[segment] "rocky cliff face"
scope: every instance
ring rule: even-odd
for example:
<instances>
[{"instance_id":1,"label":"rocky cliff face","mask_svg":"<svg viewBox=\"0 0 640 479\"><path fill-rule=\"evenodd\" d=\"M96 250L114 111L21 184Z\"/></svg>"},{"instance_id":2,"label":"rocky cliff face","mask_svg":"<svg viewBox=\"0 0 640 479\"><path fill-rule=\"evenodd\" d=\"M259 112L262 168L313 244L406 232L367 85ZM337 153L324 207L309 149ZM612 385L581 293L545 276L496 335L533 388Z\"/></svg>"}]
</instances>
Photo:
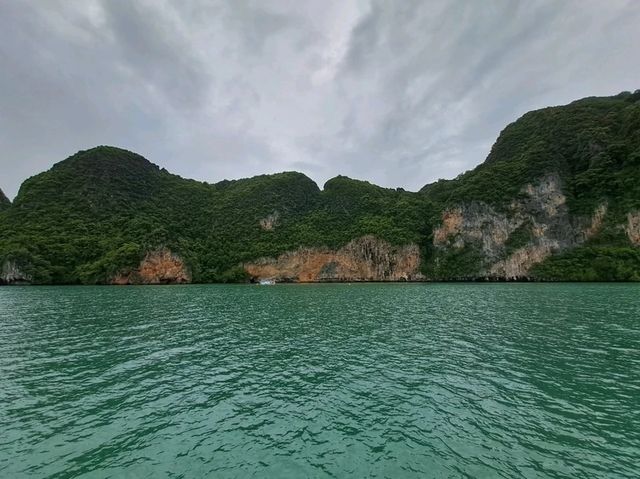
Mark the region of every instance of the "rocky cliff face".
<instances>
[{"instance_id":1,"label":"rocky cliff face","mask_svg":"<svg viewBox=\"0 0 640 479\"><path fill-rule=\"evenodd\" d=\"M111 279L110 284L122 285L141 284L182 284L191 282L191 274L183 259L166 248L149 252L141 262L137 269L129 271L123 271Z\"/></svg>"},{"instance_id":2,"label":"rocky cliff face","mask_svg":"<svg viewBox=\"0 0 640 479\"><path fill-rule=\"evenodd\" d=\"M259 223L262 230L271 231L275 229L278 223L280 216L278 211L276 211L259 220Z\"/></svg>"},{"instance_id":3,"label":"rocky cliff face","mask_svg":"<svg viewBox=\"0 0 640 479\"><path fill-rule=\"evenodd\" d=\"M628 214L627 217L627 225L625 226L625 230L632 244L636 246L640 246L640 211L636 211Z\"/></svg>"},{"instance_id":4,"label":"rocky cliff face","mask_svg":"<svg viewBox=\"0 0 640 479\"><path fill-rule=\"evenodd\" d=\"M31 276L24 272L24 271L16 261L8 260L3 263L2 268L0 274L0 284L9 285L30 284L32 280Z\"/></svg>"},{"instance_id":5,"label":"rocky cliff face","mask_svg":"<svg viewBox=\"0 0 640 479\"><path fill-rule=\"evenodd\" d=\"M382 281L412 281L424 279L419 271L420 263L420 252L417 245L410 245L395 247L386 242L371 236L365 236L354 240L338 250L331 250L327 248L303 248L283 254L277 258L265 258L244 265L245 270L253 280L270 279L281 282Z\"/></svg>"},{"instance_id":6,"label":"rocky cliff face","mask_svg":"<svg viewBox=\"0 0 640 479\"><path fill-rule=\"evenodd\" d=\"M244 264L254 277L275 277L283 280L310 281L419 279L419 271L432 280L523 279L595 281L620 281L640 278L640 91L607 97L593 97L528 113L504 128L484 162L450 180L440 180L414 192L382 187L340 175L325 182L323 189L302 173L286 172L210 184L178 177L133 152L105 145L78 152L24 182L11 203L0 192L0 269L5 259L16 260L37 284L222 282L246 280ZM178 245L182 258L169 251L153 251L141 263L140 249L149 244ZM5 278L20 278L11 266ZM383 237L392 245L385 244L364 235ZM329 244L332 249L307 247Z\"/></svg>"},{"instance_id":7,"label":"rocky cliff face","mask_svg":"<svg viewBox=\"0 0 640 479\"><path fill-rule=\"evenodd\" d=\"M499 212L484 203L472 203L447 210L442 214L442 224L433 231L433 243L436 253L433 261L437 264L441 257L447 253L469 249L478 253L479 261L475 272L471 272L470 276L512 280L528 278L531 267L554 253L580 245L599 231L607 211L607 204L600 204L590 218L570 216L559 177L552 174L540 179L538 183L526 185L518 198L513 200L506 212ZM629 231L634 230L632 218L629 219Z\"/></svg>"}]
</instances>

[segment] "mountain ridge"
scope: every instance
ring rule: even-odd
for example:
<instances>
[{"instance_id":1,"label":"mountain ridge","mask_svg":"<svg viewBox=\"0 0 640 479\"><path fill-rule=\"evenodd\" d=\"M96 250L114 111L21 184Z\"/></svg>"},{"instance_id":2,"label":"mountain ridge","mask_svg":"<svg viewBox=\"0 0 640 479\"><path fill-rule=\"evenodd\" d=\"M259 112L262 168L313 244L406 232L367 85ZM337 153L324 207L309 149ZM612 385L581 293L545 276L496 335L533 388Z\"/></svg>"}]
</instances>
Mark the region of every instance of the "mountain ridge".
<instances>
[{"instance_id":1,"label":"mountain ridge","mask_svg":"<svg viewBox=\"0 0 640 479\"><path fill-rule=\"evenodd\" d=\"M208 282L261 280L266 271L278 281L475 280L639 280L640 272L640 91L608 97L593 97L530 112L504 128L484 162L452 180L439 180L415 192L389 188L339 175L326 181L322 188L304 174L292 171L210 183L175 176L134 152L106 145L80 151L24 182L12 204L0 192L0 283L70 284Z\"/></svg>"}]
</instances>

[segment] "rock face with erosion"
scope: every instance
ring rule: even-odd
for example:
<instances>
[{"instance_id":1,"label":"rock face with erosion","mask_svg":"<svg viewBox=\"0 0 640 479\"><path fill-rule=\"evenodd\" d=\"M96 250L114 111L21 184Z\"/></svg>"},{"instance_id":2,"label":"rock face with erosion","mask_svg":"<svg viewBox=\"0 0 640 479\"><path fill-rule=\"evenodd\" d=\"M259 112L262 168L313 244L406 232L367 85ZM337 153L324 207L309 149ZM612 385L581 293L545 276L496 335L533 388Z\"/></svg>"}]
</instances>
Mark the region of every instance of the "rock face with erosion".
<instances>
[{"instance_id":1,"label":"rock face with erosion","mask_svg":"<svg viewBox=\"0 0 640 479\"><path fill-rule=\"evenodd\" d=\"M8 260L3 263L2 268L0 274L0 284L9 285L30 284L32 280L31 276L25 273L16 261Z\"/></svg>"},{"instance_id":2,"label":"rock face with erosion","mask_svg":"<svg viewBox=\"0 0 640 479\"><path fill-rule=\"evenodd\" d=\"M282 254L277 258L264 258L244 265L246 271L253 280L270 279L280 282L385 281L414 281L424 279L419 271L420 263L420 252L418 246L413 244L397 247L372 236L365 236L354 240L338 250L333 250L326 248L303 248Z\"/></svg>"},{"instance_id":3,"label":"rock face with erosion","mask_svg":"<svg viewBox=\"0 0 640 479\"><path fill-rule=\"evenodd\" d=\"M191 282L191 273L181 257L164 248L157 250L148 252L137 269L129 271L123 271L110 280L111 284L123 285L132 284L182 284Z\"/></svg>"},{"instance_id":4,"label":"rock face with erosion","mask_svg":"<svg viewBox=\"0 0 640 479\"><path fill-rule=\"evenodd\" d=\"M634 246L640 246L640 211L636 211L627 215L627 225L625 226L625 230L629 239Z\"/></svg>"},{"instance_id":5,"label":"rock face with erosion","mask_svg":"<svg viewBox=\"0 0 640 479\"><path fill-rule=\"evenodd\" d=\"M274 230L278 224L279 218L280 217L278 211L276 211L273 213L268 215L264 218L260 219L259 223L262 230L269 231Z\"/></svg>"},{"instance_id":6,"label":"rock face with erosion","mask_svg":"<svg viewBox=\"0 0 640 479\"><path fill-rule=\"evenodd\" d=\"M475 278L488 278L512 280L528 278L531 267L553 254L580 245L599 232L607 212L607 204L598 205L591 217L576 217L569 214L559 177L553 174L540 179L538 183L527 185L504 211L498 211L484 203L474 202L449 209L443 213L441 225L434 230L433 239L436 265L442 256L455 251L461 252L465 249L475 251L480 259L475 271L470 272L469 276Z\"/></svg>"}]
</instances>

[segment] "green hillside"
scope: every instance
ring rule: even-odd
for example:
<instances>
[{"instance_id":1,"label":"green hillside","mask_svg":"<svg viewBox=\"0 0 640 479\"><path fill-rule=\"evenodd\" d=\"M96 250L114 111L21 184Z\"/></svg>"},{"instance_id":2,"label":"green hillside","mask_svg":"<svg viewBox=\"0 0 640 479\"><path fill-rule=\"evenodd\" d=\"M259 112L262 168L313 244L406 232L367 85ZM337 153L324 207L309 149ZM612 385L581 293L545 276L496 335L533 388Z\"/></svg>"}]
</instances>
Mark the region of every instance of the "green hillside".
<instances>
[{"instance_id":1,"label":"green hillside","mask_svg":"<svg viewBox=\"0 0 640 479\"><path fill-rule=\"evenodd\" d=\"M624 225L629 213L640 210L640 91L604 98L587 98L567 105L530 112L504 129L484 163L453 180L434 182L417 193L385 188L340 176L327 181L322 190L302 173L290 172L211 184L185 179L171 174L134 153L117 148L102 146L78 153L24 182L12 204L0 192L0 264L16 263L34 283L103 283L123 269L135 267L149 250L168 248L186 260L196 282L243 281L247 279L242 263L287 252L301 247L324 246L337 249L356 238L371 234L393 245L417 244L422 252L422 268L428 279L473 278L486 275L481 268L488 263L476 246L467 243L463 248L435 247L434 234L445 211L462 205L481 204L508 218L514 201L523 200L523 188L550 174L559 177L569 213L566 228L573 228L603 203L608 208L597 234L569 250L560 250L531 268L530 279L565 280L640 279L640 249L630 241ZM532 227L525 223L512 232L491 261L503 259L532 241Z\"/></svg>"},{"instance_id":2,"label":"green hillside","mask_svg":"<svg viewBox=\"0 0 640 479\"><path fill-rule=\"evenodd\" d=\"M4 259L15 258L29 267L36 282L51 283L103 282L122 268L139 262L147 251L160 247L167 247L185 257L198 282L244 280L243 272L238 266L241 262L281 253L302 246L339 246L358 236L371 233L397 243L419 240L422 220L417 209L424 201L421 195L380 188L371 184L340 177L329 180L323 192L305 175L294 172L265 175L237 181L225 181L212 185L184 179L168 173L132 152L111 147L98 147L76 154L47 171L25 181L13 205L1 218L0 246ZM272 230L261 227L260 220L274 218Z\"/></svg>"},{"instance_id":3,"label":"green hillside","mask_svg":"<svg viewBox=\"0 0 640 479\"><path fill-rule=\"evenodd\" d=\"M579 100L565 106L551 107L528 113L504 129L483 164L451 181L442 181L423 187L422 192L442 210L456 204L482 201L502 211L520 194L523 186L548 173L557 173L561 180L569 212L574 215L589 215L599 204L606 204L608 209L601 231L586 244L569 253L552 258L533 268L532 277L551 280L640 280L640 262L638 258L638 249L631 246L622 226L629 212L640 210L640 89L634 93L625 92L613 97L596 97Z\"/></svg>"},{"instance_id":4,"label":"green hillside","mask_svg":"<svg viewBox=\"0 0 640 479\"><path fill-rule=\"evenodd\" d=\"M602 200L608 200L619 212L637 206L640 199L640 133L640 90L633 93L625 92L613 97L598 97L581 99L565 106L551 107L527 113L503 130L484 163L452 180L443 180L426 186L421 190L435 201L445 205L476 200L503 207L518 194L522 185L549 172L557 172L563 180L570 207L576 213L587 213Z\"/></svg>"},{"instance_id":5,"label":"green hillside","mask_svg":"<svg viewBox=\"0 0 640 479\"><path fill-rule=\"evenodd\" d=\"M10 207L11 206L11 202L9 200L5 195L1 189L0 192L0 211L2 211Z\"/></svg>"}]
</instances>

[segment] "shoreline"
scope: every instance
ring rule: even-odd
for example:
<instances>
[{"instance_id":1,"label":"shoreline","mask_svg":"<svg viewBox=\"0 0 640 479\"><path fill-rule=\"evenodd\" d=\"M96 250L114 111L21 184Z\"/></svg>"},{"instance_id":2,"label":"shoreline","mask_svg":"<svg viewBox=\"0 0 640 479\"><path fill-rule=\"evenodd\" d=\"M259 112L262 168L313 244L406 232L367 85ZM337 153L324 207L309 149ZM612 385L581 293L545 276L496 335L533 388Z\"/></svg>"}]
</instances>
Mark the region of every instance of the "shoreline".
<instances>
[{"instance_id":1,"label":"shoreline","mask_svg":"<svg viewBox=\"0 0 640 479\"><path fill-rule=\"evenodd\" d=\"M137 287L154 287L224 285L247 286L260 286L264 287L290 285L342 285L393 284L410 284L414 285L421 284L457 284L461 285L470 284L591 284L640 284L640 281L611 281L547 280L534 279L524 280L478 279L471 280L422 280L400 281L313 281L295 282L291 281L274 283L269 285L261 285L256 282L202 282L180 283L150 283L128 284L115 284L101 283L91 284L71 283L49 284L0 284L0 289L6 288L35 287L114 287L118 288Z\"/></svg>"}]
</instances>

